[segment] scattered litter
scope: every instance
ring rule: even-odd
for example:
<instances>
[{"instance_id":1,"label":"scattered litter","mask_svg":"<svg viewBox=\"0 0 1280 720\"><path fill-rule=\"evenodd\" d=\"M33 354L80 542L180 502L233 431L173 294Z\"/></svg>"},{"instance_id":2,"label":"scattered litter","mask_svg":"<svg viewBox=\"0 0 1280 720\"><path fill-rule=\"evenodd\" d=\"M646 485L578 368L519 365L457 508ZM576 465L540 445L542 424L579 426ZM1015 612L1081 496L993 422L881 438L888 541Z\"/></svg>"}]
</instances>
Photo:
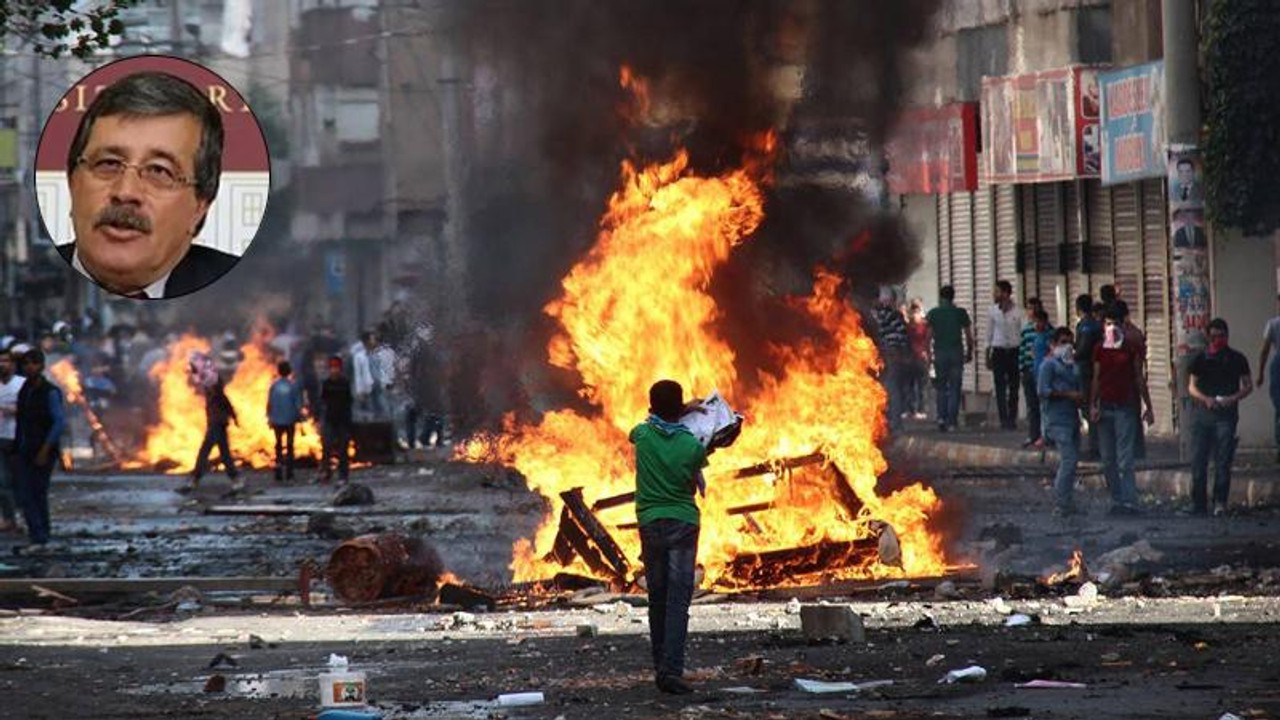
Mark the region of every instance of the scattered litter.
<instances>
[{"instance_id":1,"label":"scattered litter","mask_svg":"<svg viewBox=\"0 0 1280 720\"><path fill-rule=\"evenodd\" d=\"M945 660L946 656L943 654L935 654L929 658L926 662L926 667L933 667Z\"/></svg>"},{"instance_id":2,"label":"scattered litter","mask_svg":"<svg viewBox=\"0 0 1280 720\"><path fill-rule=\"evenodd\" d=\"M1073 682L1037 679L1028 682L1015 684L1015 688L1024 689L1079 689L1086 688L1087 684Z\"/></svg>"},{"instance_id":3,"label":"scattered litter","mask_svg":"<svg viewBox=\"0 0 1280 720\"><path fill-rule=\"evenodd\" d=\"M968 667L956 670L949 671L945 676L938 681L938 684L953 684L959 682L982 682L987 676L987 671L981 666L973 665Z\"/></svg>"},{"instance_id":4,"label":"scattered litter","mask_svg":"<svg viewBox=\"0 0 1280 720\"><path fill-rule=\"evenodd\" d=\"M1033 618L1028 615L1020 613L1008 615L1004 623L1004 627L1015 627L1033 624Z\"/></svg>"},{"instance_id":5,"label":"scattered litter","mask_svg":"<svg viewBox=\"0 0 1280 720\"><path fill-rule=\"evenodd\" d=\"M995 597L989 601L989 604L994 611L1003 615L1010 615L1013 611L1012 607L1006 604L1002 597Z\"/></svg>"},{"instance_id":6,"label":"scattered litter","mask_svg":"<svg viewBox=\"0 0 1280 720\"><path fill-rule=\"evenodd\" d=\"M205 683L203 691L206 693L220 693L225 692L227 683L225 675L215 674L209 677Z\"/></svg>"},{"instance_id":7,"label":"scattered litter","mask_svg":"<svg viewBox=\"0 0 1280 720\"><path fill-rule=\"evenodd\" d=\"M786 615L795 615L800 613L802 605L798 599L793 597L788 602L785 608Z\"/></svg>"},{"instance_id":8,"label":"scattered litter","mask_svg":"<svg viewBox=\"0 0 1280 720\"><path fill-rule=\"evenodd\" d=\"M1084 602L1092 605L1098 601L1099 593L1097 586L1092 582L1086 582L1082 584L1077 592L1077 596Z\"/></svg>"},{"instance_id":9,"label":"scattered litter","mask_svg":"<svg viewBox=\"0 0 1280 720\"><path fill-rule=\"evenodd\" d=\"M331 654L328 662L329 672L319 674L319 684L322 707L339 707L362 706L366 703L367 689L365 672L349 670L348 657Z\"/></svg>"},{"instance_id":10,"label":"scattered litter","mask_svg":"<svg viewBox=\"0 0 1280 720\"><path fill-rule=\"evenodd\" d=\"M746 695L766 693L768 690L755 688L744 686L736 686L732 687L723 688L721 692L732 694Z\"/></svg>"},{"instance_id":11,"label":"scattered litter","mask_svg":"<svg viewBox=\"0 0 1280 720\"><path fill-rule=\"evenodd\" d=\"M584 638L593 638L598 636L599 632L598 626L594 624L581 624L576 626L576 636Z\"/></svg>"},{"instance_id":12,"label":"scattered litter","mask_svg":"<svg viewBox=\"0 0 1280 720\"><path fill-rule=\"evenodd\" d=\"M835 682L795 678L794 683L796 688L805 692L817 694L859 692L892 685L893 680L877 680L858 683L848 682Z\"/></svg>"},{"instance_id":13,"label":"scattered litter","mask_svg":"<svg viewBox=\"0 0 1280 720\"><path fill-rule=\"evenodd\" d=\"M543 692L523 692L519 693L498 694L496 701L499 706L507 707L537 705L545 702L545 698Z\"/></svg>"}]
</instances>

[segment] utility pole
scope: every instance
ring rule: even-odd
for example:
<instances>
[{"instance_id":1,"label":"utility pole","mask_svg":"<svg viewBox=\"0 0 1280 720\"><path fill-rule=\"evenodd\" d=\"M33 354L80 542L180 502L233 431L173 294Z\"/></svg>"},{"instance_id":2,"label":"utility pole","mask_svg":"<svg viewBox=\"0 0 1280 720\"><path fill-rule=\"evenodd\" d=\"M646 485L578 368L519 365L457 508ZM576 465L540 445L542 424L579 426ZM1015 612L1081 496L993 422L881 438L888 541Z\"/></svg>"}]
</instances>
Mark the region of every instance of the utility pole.
<instances>
[{"instance_id":1,"label":"utility pole","mask_svg":"<svg viewBox=\"0 0 1280 720\"><path fill-rule=\"evenodd\" d=\"M1166 127L1169 146L1167 150L1168 206L1172 263L1170 288L1174 328L1174 355L1179 413L1180 455L1184 460L1189 457L1191 400L1187 393L1188 367L1192 356L1206 345L1205 331L1211 312L1209 243L1183 242L1181 248L1176 240L1178 229L1187 228L1182 237L1194 237L1193 228L1200 228L1199 237L1206 238L1202 177L1203 164L1200 149L1201 110L1196 5L1195 0L1162 0Z\"/></svg>"}]
</instances>

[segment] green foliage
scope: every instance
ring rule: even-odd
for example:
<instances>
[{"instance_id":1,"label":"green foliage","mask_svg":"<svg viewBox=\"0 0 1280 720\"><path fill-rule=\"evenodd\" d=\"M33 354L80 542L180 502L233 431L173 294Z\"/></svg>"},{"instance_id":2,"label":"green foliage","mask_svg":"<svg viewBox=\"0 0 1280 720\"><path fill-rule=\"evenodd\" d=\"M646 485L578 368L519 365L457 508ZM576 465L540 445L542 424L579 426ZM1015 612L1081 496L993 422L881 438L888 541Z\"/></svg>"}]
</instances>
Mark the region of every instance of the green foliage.
<instances>
[{"instance_id":1,"label":"green foliage","mask_svg":"<svg viewBox=\"0 0 1280 720\"><path fill-rule=\"evenodd\" d=\"M0 31L12 33L29 43L37 54L57 58L68 55L83 59L92 56L97 50L108 47L112 37L123 35L124 25L117 17L120 9L137 5L141 0L107 0L92 6L77 9L75 0L0 0Z\"/></svg>"},{"instance_id":2,"label":"green foliage","mask_svg":"<svg viewBox=\"0 0 1280 720\"><path fill-rule=\"evenodd\" d=\"M1280 228L1280 46L1280 13L1275 10L1275 0L1211 0L1207 11L1202 47L1208 91L1205 147L1205 187L1209 214L1214 223L1239 228L1251 235L1266 235Z\"/></svg>"}]
</instances>

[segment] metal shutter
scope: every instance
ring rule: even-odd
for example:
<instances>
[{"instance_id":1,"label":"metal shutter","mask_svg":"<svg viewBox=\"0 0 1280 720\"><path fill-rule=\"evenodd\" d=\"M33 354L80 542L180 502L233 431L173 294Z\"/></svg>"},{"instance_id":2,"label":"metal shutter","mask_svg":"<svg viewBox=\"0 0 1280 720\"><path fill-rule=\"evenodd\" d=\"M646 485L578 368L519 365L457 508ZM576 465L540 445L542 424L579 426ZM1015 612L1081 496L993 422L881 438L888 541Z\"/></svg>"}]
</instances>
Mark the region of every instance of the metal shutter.
<instances>
[{"instance_id":1,"label":"metal shutter","mask_svg":"<svg viewBox=\"0 0 1280 720\"><path fill-rule=\"evenodd\" d=\"M1088 182L1086 186L1086 209L1088 220L1088 252L1090 291L1096 302L1098 298L1098 290L1102 285L1115 284L1114 271L1115 262L1114 247L1113 188L1103 186L1098 182Z\"/></svg>"},{"instance_id":2,"label":"metal shutter","mask_svg":"<svg viewBox=\"0 0 1280 720\"><path fill-rule=\"evenodd\" d=\"M994 248L992 195L991 188L982 183L974 196L974 251L973 256L974 278L974 296L970 307L979 308L995 283L994 270ZM983 364L974 362L966 366L966 375L974 376L974 386L977 392L993 392L991 373L986 372ZM987 322L985 318L977 320L976 333L985 333ZM986 314L975 313L981 317Z\"/></svg>"},{"instance_id":3,"label":"metal shutter","mask_svg":"<svg viewBox=\"0 0 1280 720\"><path fill-rule=\"evenodd\" d=\"M951 268L953 239L951 233L949 202L949 196L944 194L936 195L937 221L937 234L939 257L939 286L953 285L953 277Z\"/></svg>"},{"instance_id":4,"label":"metal shutter","mask_svg":"<svg viewBox=\"0 0 1280 720\"><path fill-rule=\"evenodd\" d=\"M996 266L995 270L996 280L1004 279L1014 283L1017 273L1017 255L1020 237L1019 230L1018 205L1016 187L1011 185L1003 185L995 187L995 248ZM990 286L982 291L987 294L980 299L983 305L989 304Z\"/></svg>"},{"instance_id":5,"label":"metal shutter","mask_svg":"<svg viewBox=\"0 0 1280 720\"><path fill-rule=\"evenodd\" d=\"M1089 240L1089 231L1086 214L1087 210L1084 204L1085 185L1091 181L1077 181L1064 184L1065 256L1066 265L1063 269L1066 276L1065 293L1061 299L1064 303L1058 316L1051 315L1051 320L1056 323L1063 323L1069 326L1074 326L1074 302L1077 295L1090 292L1090 279L1086 271L1088 266L1085 255Z\"/></svg>"},{"instance_id":6,"label":"metal shutter","mask_svg":"<svg viewBox=\"0 0 1280 720\"><path fill-rule=\"evenodd\" d=\"M1056 317L1056 290L1062 280L1059 254L1064 222L1062 202L1062 183L1044 183L1035 186L1036 214L1037 280L1035 294L1041 301L1050 318Z\"/></svg>"},{"instance_id":7,"label":"metal shutter","mask_svg":"<svg viewBox=\"0 0 1280 720\"><path fill-rule=\"evenodd\" d=\"M1020 303L1026 298L1037 294L1038 280L1037 211L1035 185L1018 185L1019 202L1018 207L1019 233L1018 256L1019 282L1014 282L1016 301Z\"/></svg>"},{"instance_id":8,"label":"metal shutter","mask_svg":"<svg viewBox=\"0 0 1280 720\"><path fill-rule=\"evenodd\" d=\"M1137 184L1113 185L1112 210L1115 256L1115 284L1118 294L1130 307L1136 321L1141 317L1137 313L1141 298L1140 289L1142 270L1142 234L1140 224Z\"/></svg>"},{"instance_id":9,"label":"metal shutter","mask_svg":"<svg viewBox=\"0 0 1280 720\"><path fill-rule=\"evenodd\" d=\"M1175 376L1171 348L1171 324L1169 275L1170 271L1170 239L1168 227L1164 180L1150 179L1137 184L1141 207L1143 249L1141 315L1135 314L1134 322L1140 324L1147 336L1148 342L1147 368L1149 388L1156 416L1155 432L1168 434L1174 431Z\"/></svg>"},{"instance_id":10,"label":"metal shutter","mask_svg":"<svg viewBox=\"0 0 1280 720\"><path fill-rule=\"evenodd\" d=\"M950 199L950 213L953 242L952 247L952 275L956 293L956 302L962 307L973 307L975 296L973 264L974 250L973 219L973 195L969 193L952 193ZM974 378L972 373L965 373L963 389L970 392L974 390Z\"/></svg>"}]
</instances>

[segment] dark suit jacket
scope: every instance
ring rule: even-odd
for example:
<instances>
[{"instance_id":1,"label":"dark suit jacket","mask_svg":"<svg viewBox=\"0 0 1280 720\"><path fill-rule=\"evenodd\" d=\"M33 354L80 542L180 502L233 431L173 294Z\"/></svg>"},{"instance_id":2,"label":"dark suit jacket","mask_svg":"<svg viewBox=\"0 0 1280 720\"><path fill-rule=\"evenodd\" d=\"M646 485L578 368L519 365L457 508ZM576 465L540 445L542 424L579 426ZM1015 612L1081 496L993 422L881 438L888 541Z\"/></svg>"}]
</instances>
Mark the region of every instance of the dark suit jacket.
<instances>
[{"instance_id":1,"label":"dark suit jacket","mask_svg":"<svg viewBox=\"0 0 1280 720\"><path fill-rule=\"evenodd\" d=\"M1207 248L1207 237L1203 229L1197 226L1184 225L1175 232L1174 237L1174 247L1179 248Z\"/></svg>"},{"instance_id":2,"label":"dark suit jacket","mask_svg":"<svg viewBox=\"0 0 1280 720\"><path fill-rule=\"evenodd\" d=\"M187 253L174 268L170 275L165 288L165 298L174 298L194 292L218 279L233 267L241 259L233 255L205 246L192 244ZM73 242L56 246L58 252L68 264L72 263L75 245Z\"/></svg>"}]
</instances>

